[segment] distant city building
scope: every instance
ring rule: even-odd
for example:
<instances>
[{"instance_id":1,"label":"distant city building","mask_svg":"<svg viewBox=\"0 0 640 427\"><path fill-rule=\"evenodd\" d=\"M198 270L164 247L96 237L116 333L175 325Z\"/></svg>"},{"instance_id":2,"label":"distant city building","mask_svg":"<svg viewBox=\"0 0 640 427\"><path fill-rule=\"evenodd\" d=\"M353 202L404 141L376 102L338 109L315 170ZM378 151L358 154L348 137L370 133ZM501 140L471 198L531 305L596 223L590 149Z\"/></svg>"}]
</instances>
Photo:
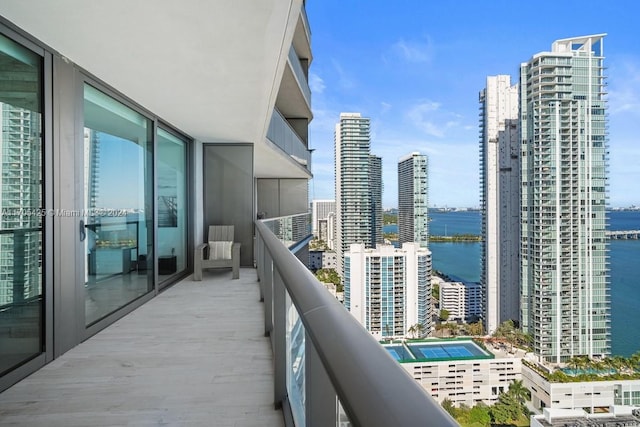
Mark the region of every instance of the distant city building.
<instances>
[{"instance_id":1,"label":"distant city building","mask_svg":"<svg viewBox=\"0 0 640 427\"><path fill-rule=\"evenodd\" d=\"M379 244L384 243L383 232L383 219L382 194L383 190L382 175L382 158L374 155L369 155L369 183L371 202L371 242L370 247L375 247Z\"/></svg>"},{"instance_id":2,"label":"distant city building","mask_svg":"<svg viewBox=\"0 0 640 427\"><path fill-rule=\"evenodd\" d=\"M326 223L327 231L327 235L325 241L330 250L335 250L336 242L336 232L335 234L336 226L336 212L331 212L328 216ZM322 226L321 231L322 233Z\"/></svg>"},{"instance_id":3,"label":"distant city building","mask_svg":"<svg viewBox=\"0 0 640 427\"><path fill-rule=\"evenodd\" d=\"M372 217L373 208L370 173L370 119L362 117L360 113L341 113L340 122L336 125L334 137L335 147L335 173L336 215L335 248L338 259L338 274L344 279L344 254L349 251L351 243L363 243L368 247L372 247L373 230Z\"/></svg>"},{"instance_id":4,"label":"distant city building","mask_svg":"<svg viewBox=\"0 0 640 427\"><path fill-rule=\"evenodd\" d=\"M470 320L481 317L483 310L483 287L478 283L446 282L440 284L439 300L440 310L447 310L449 313L449 319Z\"/></svg>"},{"instance_id":5,"label":"distant city building","mask_svg":"<svg viewBox=\"0 0 640 427\"><path fill-rule=\"evenodd\" d=\"M632 427L636 427L640 426L640 409L630 406L614 406L607 408L607 412L593 413L589 413L583 410L572 410L544 408L543 414L530 415L530 427L613 427L617 426Z\"/></svg>"},{"instance_id":6,"label":"distant city building","mask_svg":"<svg viewBox=\"0 0 640 427\"><path fill-rule=\"evenodd\" d=\"M41 113L0 101L0 116L3 126L0 132L0 208L2 212L0 219L0 229L7 231L0 235L0 306L13 303L17 304L43 293L40 288L42 268L42 228L44 218L36 213L42 206L41 182L42 178L41 139ZM15 99L16 104L27 101Z\"/></svg>"},{"instance_id":7,"label":"distant city building","mask_svg":"<svg viewBox=\"0 0 640 427\"><path fill-rule=\"evenodd\" d=\"M502 322L509 320L520 321L520 261L519 257L520 243L520 137L518 95L518 84L511 85L510 76L506 75L487 76L486 87L480 93L480 159L482 232L483 238L481 248L481 282L485 290L485 312L483 316L487 334L493 333Z\"/></svg>"},{"instance_id":8,"label":"distant city building","mask_svg":"<svg viewBox=\"0 0 640 427\"><path fill-rule=\"evenodd\" d=\"M324 251L320 250L309 250L309 269L313 271L323 268L322 265L323 265L322 260Z\"/></svg>"},{"instance_id":9,"label":"distant city building","mask_svg":"<svg viewBox=\"0 0 640 427\"><path fill-rule=\"evenodd\" d=\"M336 269L337 265L336 254L334 251L318 250L309 250L309 269L313 270L324 269Z\"/></svg>"},{"instance_id":10,"label":"distant city building","mask_svg":"<svg viewBox=\"0 0 640 427\"><path fill-rule=\"evenodd\" d=\"M332 269L337 270L337 257L335 251L324 251L322 254L322 268L328 269Z\"/></svg>"},{"instance_id":11,"label":"distant city building","mask_svg":"<svg viewBox=\"0 0 640 427\"><path fill-rule=\"evenodd\" d=\"M603 408L608 408L615 405L631 405L640 406L640 380L630 380L626 379L599 381L555 382L548 381L535 370L526 364L522 364L522 375L523 385L531 391L531 405L537 409L549 408L558 409L583 409L593 413L599 412Z\"/></svg>"},{"instance_id":12,"label":"distant city building","mask_svg":"<svg viewBox=\"0 0 640 427\"><path fill-rule=\"evenodd\" d=\"M415 243L405 243L400 250L390 245L379 245L377 249L367 249L364 244L352 244L349 252L345 254L344 300L346 307L357 320L376 337L401 337L413 335L425 336L431 330L431 287L430 283L431 265L431 252ZM409 332L417 324L421 325L420 331L414 334Z\"/></svg>"},{"instance_id":13,"label":"distant city building","mask_svg":"<svg viewBox=\"0 0 640 427\"><path fill-rule=\"evenodd\" d=\"M603 34L554 41L551 52L536 53L520 70L521 151L522 157L521 246L522 328L532 336L534 352L550 362L564 362L577 355L597 357L610 354L610 304L608 272L608 245L606 237L607 164L606 91L604 69Z\"/></svg>"},{"instance_id":14,"label":"distant city building","mask_svg":"<svg viewBox=\"0 0 640 427\"><path fill-rule=\"evenodd\" d=\"M411 342L383 345L401 365L440 404L447 398L456 406L465 405L471 408L481 402L488 405L496 403L500 394L507 391L512 381L521 379L521 357L498 357L480 347L471 340L447 340L429 339L422 342Z\"/></svg>"},{"instance_id":15,"label":"distant city building","mask_svg":"<svg viewBox=\"0 0 640 427\"><path fill-rule=\"evenodd\" d=\"M328 221L330 214L335 212L335 207L336 205L335 200L312 200L312 232L315 237L326 242L327 242L328 232Z\"/></svg>"},{"instance_id":16,"label":"distant city building","mask_svg":"<svg viewBox=\"0 0 640 427\"><path fill-rule=\"evenodd\" d=\"M417 242L423 247L427 247L429 235L428 219L428 159L426 155L415 152L401 158L398 163L398 238L399 244L407 242Z\"/></svg>"}]
</instances>

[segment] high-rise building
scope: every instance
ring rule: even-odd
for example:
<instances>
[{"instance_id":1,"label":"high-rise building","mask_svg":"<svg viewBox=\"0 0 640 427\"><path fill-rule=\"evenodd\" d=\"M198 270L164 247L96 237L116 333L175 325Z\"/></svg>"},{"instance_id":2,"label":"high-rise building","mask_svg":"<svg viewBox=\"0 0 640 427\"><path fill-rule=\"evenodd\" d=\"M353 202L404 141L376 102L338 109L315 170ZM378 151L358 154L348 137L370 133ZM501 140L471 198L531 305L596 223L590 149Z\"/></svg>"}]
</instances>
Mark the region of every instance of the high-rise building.
<instances>
[{"instance_id":1,"label":"high-rise building","mask_svg":"<svg viewBox=\"0 0 640 427\"><path fill-rule=\"evenodd\" d=\"M345 254L345 286L344 303L346 307L366 329L379 338L387 337L426 336L431 329L431 287L430 283L431 261L431 252L415 243L405 243L400 250L390 245L380 245L375 249L367 249L363 243L350 245L350 251Z\"/></svg>"},{"instance_id":2,"label":"high-rise building","mask_svg":"<svg viewBox=\"0 0 640 427\"><path fill-rule=\"evenodd\" d=\"M356 243L364 243L367 247L371 247L372 237L372 205L370 183L370 119L362 117L360 113L341 113L340 122L336 125L334 137L335 147L335 155L336 237L335 249L338 257L338 273L343 277L344 254L349 251L350 245Z\"/></svg>"},{"instance_id":3,"label":"high-rise building","mask_svg":"<svg viewBox=\"0 0 640 427\"><path fill-rule=\"evenodd\" d=\"M532 336L534 352L549 362L563 362L577 355L597 356L610 354L610 302L608 272L608 246L605 233L606 227L607 131L603 43L604 33L555 41L550 52L538 53L520 67L520 99L522 144L521 245L522 327Z\"/></svg>"},{"instance_id":4,"label":"high-rise building","mask_svg":"<svg viewBox=\"0 0 640 427\"><path fill-rule=\"evenodd\" d=\"M382 158L374 155L370 155L369 160L369 188L371 200L371 241L370 246L373 247L384 242L383 235L383 217L382 194L383 190L382 175Z\"/></svg>"},{"instance_id":5,"label":"high-rise building","mask_svg":"<svg viewBox=\"0 0 640 427\"><path fill-rule=\"evenodd\" d=\"M481 280L484 290L484 323L487 333L493 333L502 322L509 320L519 322L520 282L519 238L520 234L520 149L518 93L518 84L511 85L510 75L487 76L486 88L480 92L480 188L482 217Z\"/></svg>"},{"instance_id":6,"label":"high-rise building","mask_svg":"<svg viewBox=\"0 0 640 427\"><path fill-rule=\"evenodd\" d=\"M428 246L429 231L428 226L428 159L426 155L415 152L400 158L398 165L398 235L400 244L407 242L415 242L424 247Z\"/></svg>"},{"instance_id":7,"label":"high-rise building","mask_svg":"<svg viewBox=\"0 0 640 427\"><path fill-rule=\"evenodd\" d=\"M0 391L7 388L155 297L160 290L195 272L194 248L206 241L210 224L233 225L233 241L241 243L240 266L252 269L256 256L256 218L288 218L272 227L293 232L308 225L308 183L312 176L308 126L312 116L308 71L312 58L310 30L303 0L263 0L257 8L253 3L187 0L178 7L168 2L154 3L153 19L149 19L148 3L130 4L124 16L121 2L102 4L72 1L54 5L42 3L38 9L47 22L37 20L27 3L0 4L0 222ZM302 241L295 255L302 257L307 249ZM112 31L94 31L119 21ZM175 31L157 31L170 25ZM196 24L205 16L208 25ZM253 58L249 67L244 58ZM188 40L207 40L199 44Z\"/></svg>"},{"instance_id":8,"label":"high-rise building","mask_svg":"<svg viewBox=\"0 0 640 427\"><path fill-rule=\"evenodd\" d=\"M14 105L0 101L0 115L3 125L0 135L0 208L3 212L0 216L0 229L11 231L0 235L0 306L13 303L18 304L41 293L40 278L42 271L42 261L40 256L42 243L42 235L28 230L41 227L43 217L39 213L42 196L40 186L42 164L41 153L41 114L28 108L22 108L18 100Z\"/></svg>"},{"instance_id":9,"label":"high-rise building","mask_svg":"<svg viewBox=\"0 0 640 427\"><path fill-rule=\"evenodd\" d=\"M312 234L316 237L327 242L328 232L328 221L330 214L335 212L335 200L312 200Z\"/></svg>"}]
</instances>

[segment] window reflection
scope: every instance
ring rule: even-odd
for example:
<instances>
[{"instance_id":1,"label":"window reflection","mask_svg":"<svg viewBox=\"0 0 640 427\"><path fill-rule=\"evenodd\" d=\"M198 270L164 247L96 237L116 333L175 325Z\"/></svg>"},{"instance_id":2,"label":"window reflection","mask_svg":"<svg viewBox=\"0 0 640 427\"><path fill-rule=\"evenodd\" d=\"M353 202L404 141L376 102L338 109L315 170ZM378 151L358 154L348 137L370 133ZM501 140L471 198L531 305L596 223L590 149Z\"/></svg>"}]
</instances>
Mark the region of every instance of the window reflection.
<instances>
[{"instance_id":1,"label":"window reflection","mask_svg":"<svg viewBox=\"0 0 640 427\"><path fill-rule=\"evenodd\" d=\"M42 214L42 116L41 112L42 58L0 35L0 115L2 122L0 139L0 375L44 351L43 330L42 254L43 241Z\"/></svg>"},{"instance_id":2,"label":"window reflection","mask_svg":"<svg viewBox=\"0 0 640 427\"><path fill-rule=\"evenodd\" d=\"M186 178L186 142L163 129L159 129L157 144L157 199L158 221L158 273L160 277L160 281L184 270L186 266L187 225L186 218L187 213Z\"/></svg>"},{"instance_id":3,"label":"window reflection","mask_svg":"<svg viewBox=\"0 0 640 427\"><path fill-rule=\"evenodd\" d=\"M83 240L86 254L85 269L85 320L87 325L94 323L153 289L153 273L152 172L152 125L150 120L89 85L85 85L84 92L84 201L86 236Z\"/></svg>"}]
</instances>

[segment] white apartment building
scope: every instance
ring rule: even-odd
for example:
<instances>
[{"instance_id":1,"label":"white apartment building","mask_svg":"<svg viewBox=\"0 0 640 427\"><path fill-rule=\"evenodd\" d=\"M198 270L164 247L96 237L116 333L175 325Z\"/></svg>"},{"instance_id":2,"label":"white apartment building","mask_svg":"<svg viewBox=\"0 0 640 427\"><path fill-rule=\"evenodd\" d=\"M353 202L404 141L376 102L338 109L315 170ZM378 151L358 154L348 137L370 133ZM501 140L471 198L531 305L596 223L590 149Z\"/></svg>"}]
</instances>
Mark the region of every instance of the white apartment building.
<instances>
[{"instance_id":1,"label":"white apartment building","mask_svg":"<svg viewBox=\"0 0 640 427\"><path fill-rule=\"evenodd\" d=\"M345 269L344 278L345 306L358 321L377 338L409 336L409 329L418 324L423 325L419 335L425 336L431 329L431 287L430 283L431 265L431 252L415 243L405 243L400 250L390 245L379 245L377 249L367 249L364 244L352 244L349 252L345 254Z\"/></svg>"},{"instance_id":2,"label":"white apartment building","mask_svg":"<svg viewBox=\"0 0 640 427\"><path fill-rule=\"evenodd\" d=\"M417 242L423 247L428 247L429 230L428 223L428 159L426 155L414 152L399 159L398 166L398 240L400 244L407 242Z\"/></svg>"},{"instance_id":3,"label":"white apartment building","mask_svg":"<svg viewBox=\"0 0 640 427\"><path fill-rule=\"evenodd\" d=\"M502 322L509 320L519 321L520 279L520 262L519 258L520 236L520 140L518 93L518 84L511 85L510 75L487 76L486 87L480 93L480 185L482 217L482 253L481 282L485 290L485 311L484 315L486 332L492 334Z\"/></svg>"},{"instance_id":4,"label":"white apartment building","mask_svg":"<svg viewBox=\"0 0 640 427\"><path fill-rule=\"evenodd\" d=\"M312 201L312 232L315 237L327 242L328 232L328 221L331 213L335 213L335 200L321 200L317 199Z\"/></svg>"},{"instance_id":5,"label":"white apartment building","mask_svg":"<svg viewBox=\"0 0 640 427\"><path fill-rule=\"evenodd\" d=\"M521 152L521 220L521 323L523 330L532 336L534 352L550 362L561 363L577 355L596 357L610 354L610 304L608 270L608 245L606 236L607 164L608 137L606 114L607 110L603 42L604 34L558 40L553 43L551 51L536 54L520 68Z\"/></svg>"},{"instance_id":6,"label":"white apartment building","mask_svg":"<svg viewBox=\"0 0 640 427\"><path fill-rule=\"evenodd\" d=\"M481 285L477 283L447 282L440 283L440 310L446 310L450 313L449 319L456 319L465 320L473 318L481 317L483 313L483 289Z\"/></svg>"}]
</instances>

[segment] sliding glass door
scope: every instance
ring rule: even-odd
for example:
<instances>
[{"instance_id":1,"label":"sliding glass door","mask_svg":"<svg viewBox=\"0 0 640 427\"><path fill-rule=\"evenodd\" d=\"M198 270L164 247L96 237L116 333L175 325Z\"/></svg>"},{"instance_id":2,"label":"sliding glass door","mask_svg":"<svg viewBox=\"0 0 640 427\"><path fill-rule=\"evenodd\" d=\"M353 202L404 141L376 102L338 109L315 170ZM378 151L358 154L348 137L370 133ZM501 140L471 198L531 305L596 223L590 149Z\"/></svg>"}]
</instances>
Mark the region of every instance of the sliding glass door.
<instances>
[{"instance_id":1,"label":"sliding glass door","mask_svg":"<svg viewBox=\"0 0 640 427\"><path fill-rule=\"evenodd\" d=\"M85 322L88 326L104 318L129 303L153 290L153 166L153 126L151 120L90 85L84 84L84 137L83 224L80 239L84 254Z\"/></svg>"},{"instance_id":2,"label":"sliding glass door","mask_svg":"<svg viewBox=\"0 0 640 427\"><path fill-rule=\"evenodd\" d=\"M43 237L43 222L45 212L43 208L42 81L42 58L0 34L0 115L2 122L0 137L0 342L0 376L12 369L41 354L44 350Z\"/></svg>"},{"instance_id":3,"label":"sliding glass door","mask_svg":"<svg viewBox=\"0 0 640 427\"><path fill-rule=\"evenodd\" d=\"M187 264L187 217L188 210L187 201L186 159L188 142L159 127L157 134L157 187L156 191L157 209L158 276L160 283L168 281L174 276L185 271Z\"/></svg>"}]
</instances>

